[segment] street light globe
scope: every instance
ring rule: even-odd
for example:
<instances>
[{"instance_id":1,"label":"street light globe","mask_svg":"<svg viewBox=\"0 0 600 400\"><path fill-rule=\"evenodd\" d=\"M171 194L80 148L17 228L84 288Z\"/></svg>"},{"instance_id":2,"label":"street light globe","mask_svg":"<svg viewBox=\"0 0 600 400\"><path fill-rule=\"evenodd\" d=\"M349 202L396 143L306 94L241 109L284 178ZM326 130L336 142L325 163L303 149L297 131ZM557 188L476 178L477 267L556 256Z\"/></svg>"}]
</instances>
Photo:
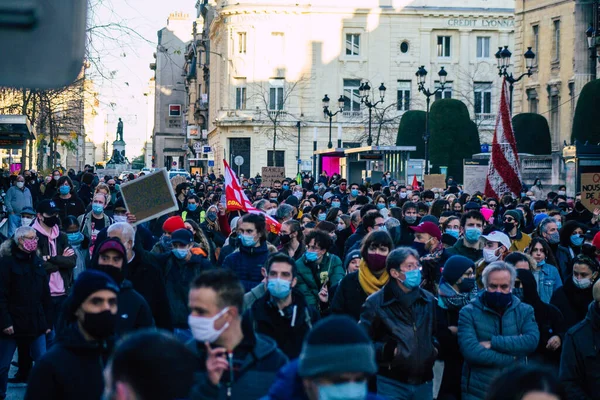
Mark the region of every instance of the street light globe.
<instances>
[{"instance_id":1,"label":"street light globe","mask_svg":"<svg viewBox=\"0 0 600 400\"><path fill-rule=\"evenodd\" d=\"M502 47L499 47L497 52L495 53L495 57L497 61L497 65L499 69L500 68L502 67L502 57L501 55L502 51Z\"/></svg>"},{"instance_id":2,"label":"street light globe","mask_svg":"<svg viewBox=\"0 0 600 400\"><path fill-rule=\"evenodd\" d=\"M370 93L371 88L368 82L365 82L364 85L365 96L368 96Z\"/></svg>"},{"instance_id":3,"label":"street light globe","mask_svg":"<svg viewBox=\"0 0 600 400\"><path fill-rule=\"evenodd\" d=\"M342 110L343 110L345 102L344 96L340 95L339 99L338 100L339 109Z\"/></svg>"},{"instance_id":4,"label":"street light globe","mask_svg":"<svg viewBox=\"0 0 600 400\"><path fill-rule=\"evenodd\" d=\"M510 65L510 61L512 54L508 49L508 46L504 46L504 48L501 52L502 65L505 67L507 67Z\"/></svg>"},{"instance_id":5,"label":"street light globe","mask_svg":"<svg viewBox=\"0 0 600 400\"><path fill-rule=\"evenodd\" d=\"M439 77L439 81L441 85L444 85L446 82L447 76L447 72L444 68L443 65L438 73Z\"/></svg>"},{"instance_id":6,"label":"street light globe","mask_svg":"<svg viewBox=\"0 0 600 400\"><path fill-rule=\"evenodd\" d=\"M383 81L378 89L380 94L381 99L383 99L385 95L386 90Z\"/></svg>"},{"instance_id":7,"label":"street light globe","mask_svg":"<svg viewBox=\"0 0 600 400\"><path fill-rule=\"evenodd\" d=\"M423 65L421 66L420 66L416 74L418 81L419 84L423 85L425 84L427 72Z\"/></svg>"},{"instance_id":8,"label":"street light globe","mask_svg":"<svg viewBox=\"0 0 600 400\"><path fill-rule=\"evenodd\" d=\"M365 84L361 82L361 84L359 88L359 93L360 97L364 97L365 95Z\"/></svg>"},{"instance_id":9,"label":"street light globe","mask_svg":"<svg viewBox=\"0 0 600 400\"><path fill-rule=\"evenodd\" d=\"M533 48L529 47L528 48L524 55L526 66L527 70L528 69L534 68L533 67L535 56L534 52L531 49Z\"/></svg>"},{"instance_id":10,"label":"street light globe","mask_svg":"<svg viewBox=\"0 0 600 400\"><path fill-rule=\"evenodd\" d=\"M324 108L329 107L330 100L327 94L325 94L324 98L322 100L322 104Z\"/></svg>"}]
</instances>

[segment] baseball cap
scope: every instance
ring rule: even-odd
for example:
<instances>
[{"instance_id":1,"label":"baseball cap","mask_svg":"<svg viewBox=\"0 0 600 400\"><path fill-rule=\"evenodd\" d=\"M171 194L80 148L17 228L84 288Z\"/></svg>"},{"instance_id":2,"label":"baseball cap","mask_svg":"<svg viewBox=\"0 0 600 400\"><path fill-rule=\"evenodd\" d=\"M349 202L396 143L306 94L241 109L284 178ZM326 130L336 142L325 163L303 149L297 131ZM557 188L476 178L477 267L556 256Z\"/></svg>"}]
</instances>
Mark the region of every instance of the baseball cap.
<instances>
[{"instance_id":1,"label":"baseball cap","mask_svg":"<svg viewBox=\"0 0 600 400\"><path fill-rule=\"evenodd\" d=\"M21 211L21 215L25 214L32 215L36 215L36 210L34 208L30 207L24 207Z\"/></svg>"},{"instance_id":2,"label":"baseball cap","mask_svg":"<svg viewBox=\"0 0 600 400\"><path fill-rule=\"evenodd\" d=\"M171 238L171 243L189 244L193 242L193 237L192 233L188 230L184 228L185 229L179 229L172 233Z\"/></svg>"},{"instance_id":3,"label":"baseball cap","mask_svg":"<svg viewBox=\"0 0 600 400\"><path fill-rule=\"evenodd\" d=\"M504 246L508 249L510 249L511 245L510 239L509 238L505 233L498 231L493 231L486 235L482 235L483 238L489 241L493 242L497 242Z\"/></svg>"},{"instance_id":4,"label":"baseball cap","mask_svg":"<svg viewBox=\"0 0 600 400\"><path fill-rule=\"evenodd\" d=\"M123 245L113 238L109 238L100 244L100 246L98 250L98 254L104 253L104 252L112 250L116 251L122 255L122 256L126 256L125 251Z\"/></svg>"},{"instance_id":5,"label":"baseball cap","mask_svg":"<svg viewBox=\"0 0 600 400\"><path fill-rule=\"evenodd\" d=\"M51 200L45 199L47 200L43 200L38 204L37 208L37 212L41 214L54 214L59 212L60 211L55 202Z\"/></svg>"},{"instance_id":6,"label":"baseball cap","mask_svg":"<svg viewBox=\"0 0 600 400\"><path fill-rule=\"evenodd\" d=\"M428 221L425 221L416 226L411 226L410 228L414 231L418 233L425 233L440 240L441 240L442 235L440 230L438 226L432 222Z\"/></svg>"}]
</instances>

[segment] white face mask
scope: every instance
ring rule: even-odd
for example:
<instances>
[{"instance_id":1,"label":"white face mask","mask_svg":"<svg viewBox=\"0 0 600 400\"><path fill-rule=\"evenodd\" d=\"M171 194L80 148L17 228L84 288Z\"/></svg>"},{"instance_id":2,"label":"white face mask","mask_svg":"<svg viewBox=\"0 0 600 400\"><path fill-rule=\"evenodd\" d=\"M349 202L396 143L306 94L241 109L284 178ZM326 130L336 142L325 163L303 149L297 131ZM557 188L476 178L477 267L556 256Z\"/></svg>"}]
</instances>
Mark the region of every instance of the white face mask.
<instances>
[{"instance_id":1,"label":"white face mask","mask_svg":"<svg viewBox=\"0 0 600 400\"><path fill-rule=\"evenodd\" d=\"M214 329L214 322L226 313L230 309L227 307L212 317L198 317L190 315L188 317L188 324L195 340L199 342L205 342L214 343L229 326L228 322L219 330Z\"/></svg>"},{"instance_id":2,"label":"white face mask","mask_svg":"<svg viewBox=\"0 0 600 400\"><path fill-rule=\"evenodd\" d=\"M16 182L16 186L20 189L24 187L24 182Z\"/></svg>"},{"instance_id":3,"label":"white face mask","mask_svg":"<svg viewBox=\"0 0 600 400\"><path fill-rule=\"evenodd\" d=\"M33 218L23 218L25 217L21 218L21 226L30 226L33 221Z\"/></svg>"},{"instance_id":4,"label":"white face mask","mask_svg":"<svg viewBox=\"0 0 600 400\"><path fill-rule=\"evenodd\" d=\"M53 179L57 181L60 179L60 176L56 175L57 176L53 176Z\"/></svg>"},{"instance_id":5,"label":"white face mask","mask_svg":"<svg viewBox=\"0 0 600 400\"><path fill-rule=\"evenodd\" d=\"M115 222L127 222L127 216L123 215L114 215L113 218Z\"/></svg>"},{"instance_id":6,"label":"white face mask","mask_svg":"<svg viewBox=\"0 0 600 400\"><path fill-rule=\"evenodd\" d=\"M580 279L575 278L575 276L573 276L573 281L576 287L581 289L585 289L589 288L592 284L592 282L590 278Z\"/></svg>"},{"instance_id":7,"label":"white face mask","mask_svg":"<svg viewBox=\"0 0 600 400\"><path fill-rule=\"evenodd\" d=\"M498 260L500 257L500 255L496 255L496 253L497 249L487 249L483 248L483 253L484 261L487 263L491 263Z\"/></svg>"},{"instance_id":8,"label":"white face mask","mask_svg":"<svg viewBox=\"0 0 600 400\"><path fill-rule=\"evenodd\" d=\"M275 216L276 214L277 209L276 208L272 208L267 211L267 215L271 216Z\"/></svg>"}]
</instances>

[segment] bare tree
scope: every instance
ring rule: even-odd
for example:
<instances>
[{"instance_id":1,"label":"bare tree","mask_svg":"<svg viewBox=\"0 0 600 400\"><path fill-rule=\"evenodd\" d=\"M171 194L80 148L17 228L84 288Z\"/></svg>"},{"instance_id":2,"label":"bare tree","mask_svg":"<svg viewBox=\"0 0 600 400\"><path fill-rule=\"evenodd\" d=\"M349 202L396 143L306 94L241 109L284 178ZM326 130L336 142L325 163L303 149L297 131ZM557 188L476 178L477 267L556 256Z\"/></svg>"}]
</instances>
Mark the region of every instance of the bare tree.
<instances>
[{"instance_id":1,"label":"bare tree","mask_svg":"<svg viewBox=\"0 0 600 400\"><path fill-rule=\"evenodd\" d=\"M478 130L483 126L489 124L490 120L494 113L491 108L489 113L484 112L481 98L476 100L476 92L481 93L480 96L484 96L483 92L492 92L496 91L498 83L498 79L486 79L488 73L486 69L487 64L483 63L476 63L473 68L468 70L459 66L456 71L457 76L456 81L461 82L461 86L452 88L454 97L464 103L467 107L474 123L477 125ZM479 106L480 113L475 113ZM492 109L491 94L490 96L490 104Z\"/></svg>"}]
</instances>

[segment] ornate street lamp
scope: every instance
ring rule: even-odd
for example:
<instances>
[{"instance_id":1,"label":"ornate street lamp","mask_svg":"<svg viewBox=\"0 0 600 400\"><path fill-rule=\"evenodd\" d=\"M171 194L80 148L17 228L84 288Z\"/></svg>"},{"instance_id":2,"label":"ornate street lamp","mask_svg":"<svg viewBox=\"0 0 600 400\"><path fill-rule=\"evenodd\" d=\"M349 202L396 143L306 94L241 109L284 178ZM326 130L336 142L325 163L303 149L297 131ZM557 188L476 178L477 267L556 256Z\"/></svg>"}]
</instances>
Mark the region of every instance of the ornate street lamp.
<instances>
[{"instance_id":1,"label":"ornate street lamp","mask_svg":"<svg viewBox=\"0 0 600 400\"><path fill-rule=\"evenodd\" d=\"M527 47L528 50L524 53L526 72L515 78L512 72L508 74L508 69L511 63L511 58L512 54L508 48L508 45L503 48L501 46L495 56L497 60L497 67L499 72L499 76L505 77L509 84L510 98L510 108L512 114L513 87L514 83L518 82L525 76L531 76L533 72L535 56L531 47Z\"/></svg>"},{"instance_id":2,"label":"ornate street lamp","mask_svg":"<svg viewBox=\"0 0 600 400\"><path fill-rule=\"evenodd\" d=\"M371 88L368 82L365 82L360 84L359 90L359 94L361 98L361 103L367 107L369 111L368 136L367 143L368 147L372 145L372 109L384 101L384 99L386 90L383 81L378 89L380 98L377 102L373 103L369 100L370 92ZM376 145L379 146L379 136L378 136Z\"/></svg>"},{"instance_id":3,"label":"ornate street lamp","mask_svg":"<svg viewBox=\"0 0 600 400\"><path fill-rule=\"evenodd\" d=\"M326 93L322 100L323 110L325 118L329 118L329 137L328 148L333 148L332 139L332 118L339 113L343 111L344 103L344 97L340 96L338 100L338 105L339 109L333 114L329 109L330 99Z\"/></svg>"}]
</instances>

